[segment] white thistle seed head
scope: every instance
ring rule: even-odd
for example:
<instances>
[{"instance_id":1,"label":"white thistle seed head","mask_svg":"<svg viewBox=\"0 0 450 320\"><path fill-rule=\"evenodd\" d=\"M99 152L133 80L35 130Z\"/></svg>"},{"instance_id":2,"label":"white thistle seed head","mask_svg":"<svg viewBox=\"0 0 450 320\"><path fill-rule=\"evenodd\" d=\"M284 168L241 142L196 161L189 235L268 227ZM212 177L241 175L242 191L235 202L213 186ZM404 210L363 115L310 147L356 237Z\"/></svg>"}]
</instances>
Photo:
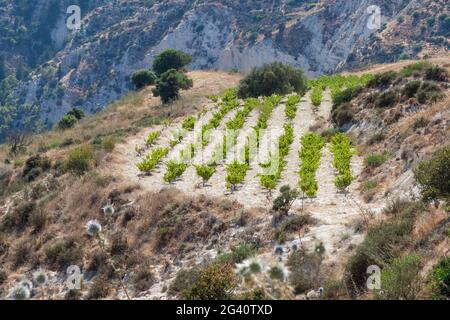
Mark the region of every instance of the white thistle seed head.
<instances>
[{"instance_id":1,"label":"white thistle seed head","mask_svg":"<svg viewBox=\"0 0 450 320\"><path fill-rule=\"evenodd\" d=\"M102 227L100 223L96 220L91 220L87 223L86 228L88 235L93 236L95 236L102 232Z\"/></svg>"}]
</instances>

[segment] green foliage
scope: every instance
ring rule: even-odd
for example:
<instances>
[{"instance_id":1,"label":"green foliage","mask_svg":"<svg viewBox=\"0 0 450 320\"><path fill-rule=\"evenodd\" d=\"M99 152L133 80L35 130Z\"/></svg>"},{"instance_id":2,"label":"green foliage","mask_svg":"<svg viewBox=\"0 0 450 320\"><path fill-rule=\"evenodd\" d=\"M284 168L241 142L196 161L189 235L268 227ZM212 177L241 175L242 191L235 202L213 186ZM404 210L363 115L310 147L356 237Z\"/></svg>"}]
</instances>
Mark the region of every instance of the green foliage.
<instances>
[{"instance_id":1,"label":"green foliage","mask_svg":"<svg viewBox=\"0 0 450 320\"><path fill-rule=\"evenodd\" d=\"M294 140L294 135L293 128L292 124L285 124L284 129L284 134L279 138L278 147L278 155L277 153L271 156L269 163L261 165L265 171L260 176L260 184L268 190L272 190L276 188L278 182L284 169L286 164L284 159L289 154L290 146ZM277 165L276 170L273 166ZM272 171L275 169L275 172Z\"/></svg>"},{"instance_id":2,"label":"green foliage","mask_svg":"<svg viewBox=\"0 0 450 320\"><path fill-rule=\"evenodd\" d=\"M322 137L314 133L309 133L304 135L301 139L301 148L299 152L300 162L300 169L299 173L300 179L300 187L303 192L309 197L314 197L317 193L318 188L318 184L316 178L316 172L320 164L321 151L325 144L325 139Z\"/></svg>"},{"instance_id":3,"label":"green foliage","mask_svg":"<svg viewBox=\"0 0 450 320\"><path fill-rule=\"evenodd\" d=\"M367 268L372 265L377 265L382 268L389 265L393 260L399 256L404 246L411 242L411 233L414 227L415 219L418 213L422 213L425 209L420 203L406 203L398 208L390 221L383 221L369 228L365 240L356 249L355 253L349 260L346 267L345 276L344 280L349 291L353 295L366 291Z\"/></svg>"},{"instance_id":4,"label":"green foliage","mask_svg":"<svg viewBox=\"0 0 450 320\"><path fill-rule=\"evenodd\" d=\"M351 174L350 165L353 154L352 149L352 144L349 138L344 134L338 132L331 140L331 150L334 156L333 163L339 174L335 179L335 183L336 187L340 190L344 190L350 185L353 180L353 178Z\"/></svg>"},{"instance_id":5,"label":"green foliage","mask_svg":"<svg viewBox=\"0 0 450 320\"><path fill-rule=\"evenodd\" d=\"M250 245L246 244L242 244L242 245L233 248L230 252L222 254L217 258L218 263L223 264L237 264L242 262L255 254L255 249Z\"/></svg>"},{"instance_id":6,"label":"green foliage","mask_svg":"<svg viewBox=\"0 0 450 320\"><path fill-rule=\"evenodd\" d=\"M423 61L415 63L409 65L405 67L400 71L400 75L403 77L410 77L415 73L419 73L423 71L432 66L429 62Z\"/></svg>"},{"instance_id":7,"label":"green foliage","mask_svg":"<svg viewBox=\"0 0 450 320\"><path fill-rule=\"evenodd\" d=\"M443 257L439 262L433 269L431 272L431 286L433 290L436 294L437 298L444 299L450 299L450 257Z\"/></svg>"},{"instance_id":8,"label":"green foliage","mask_svg":"<svg viewBox=\"0 0 450 320\"><path fill-rule=\"evenodd\" d=\"M167 49L156 56L153 62L153 70L157 75L161 75L168 71L172 69L176 70L180 70L192 62L192 57L188 54L181 51L176 50L172 49Z\"/></svg>"},{"instance_id":9,"label":"green foliage","mask_svg":"<svg viewBox=\"0 0 450 320\"><path fill-rule=\"evenodd\" d=\"M141 89L147 86L155 84L156 78L156 74L151 71L146 69L142 69L134 72L131 76L131 80L133 84L137 90Z\"/></svg>"},{"instance_id":10,"label":"green foliage","mask_svg":"<svg viewBox=\"0 0 450 320\"><path fill-rule=\"evenodd\" d=\"M257 124L255 128L255 129L259 135L259 130L266 129L267 129L268 124L267 124L270 117L275 107L281 102L282 98L282 97L277 95L273 95L265 98L263 103L260 107L260 112Z\"/></svg>"},{"instance_id":11,"label":"green foliage","mask_svg":"<svg viewBox=\"0 0 450 320\"><path fill-rule=\"evenodd\" d=\"M44 156L39 155L35 155L26 160L24 168L22 172L22 176L27 182L33 181L42 173L50 169L51 167L51 163L50 159Z\"/></svg>"},{"instance_id":12,"label":"green foliage","mask_svg":"<svg viewBox=\"0 0 450 320\"><path fill-rule=\"evenodd\" d=\"M385 88L389 86L398 78L398 74L396 72L392 71L388 71L388 72L376 74L367 84L368 87L375 88Z\"/></svg>"},{"instance_id":13,"label":"green foliage","mask_svg":"<svg viewBox=\"0 0 450 320\"><path fill-rule=\"evenodd\" d=\"M227 177L226 178L227 187L232 189L232 191L236 190L236 186L244 181L246 174L247 170L249 169L249 165L246 163L240 163L236 160L226 166Z\"/></svg>"},{"instance_id":14,"label":"green foliage","mask_svg":"<svg viewBox=\"0 0 450 320\"><path fill-rule=\"evenodd\" d=\"M421 84L421 85L418 91L417 92L417 98L420 103L435 102L441 99L445 96L440 87L432 82L426 81Z\"/></svg>"},{"instance_id":15,"label":"green foliage","mask_svg":"<svg viewBox=\"0 0 450 320\"><path fill-rule=\"evenodd\" d=\"M245 122L245 121L252 110L256 107L260 105L260 103L258 99L252 98L247 98L243 109L237 112L235 118L229 121L226 125L228 129L233 130L238 130L242 128Z\"/></svg>"},{"instance_id":16,"label":"green foliage","mask_svg":"<svg viewBox=\"0 0 450 320\"><path fill-rule=\"evenodd\" d=\"M196 165L195 168L198 176L202 178L203 182L203 186L205 186L208 181L209 181L216 171L216 167L212 165Z\"/></svg>"},{"instance_id":17,"label":"green foliage","mask_svg":"<svg viewBox=\"0 0 450 320\"><path fill-rule=\"evenodd\" d=\"M85 115L83 111L77 108L74 108L66 114L58 123L57 127L61 130L65 130L71 128L73 128L78 121L85 117Z\"/></svg>"},{"instance_id":18,"label":"green foliage","mask_svg":"<svg viewBox=\"0 0 450 320\"><path fill-rule=\"evenodd\" d=\"M398 98L396 92L392 90L388 90L378 95L375 101L375 106L379 108L387 108L393 106L397 99Z\"/></svg>"},{"instance_id":19,"label":"green foliage","mask_svg":"<svg viewBox=\"0 0 450 320\"><path fill-rule=\"evenodd\" d=\"M321 105L323 98L323 87L319 86L317 86L312 89L310 97L311 101L311 102L315 107L319 107Z\"/></svg>"},{"instance_id":20,"label":"green foliage","mask_svg":"<svg viewBox=\"0 0 450 320\"><path fill-rule=\"evenodd\" d=\"M414 97L419 89L422 83L420 80L413 80L409 82L402 88L402 95L407 97L410 98Z\"/></svg>"},{"instance_id":21,"label":"green foliage","mask_svg":"<svg viewBox=\"0 0 450 320\"><path fill-rule=\"evenodd\" d=\"M82 175L89 170L94 163L94 153L92 147L89 145L82 145L75 148L70 151L66 160L64 164L64 169L72 174L81 176Z\"/></svg>"},{"instance_id":22,"label":"green foliage","mask_svg":"<svg viewBox=\"0 0 450 320\"><path fill-rule=\"evenodd\" d=\"M147 155L143 161L137 164L137 168L142 172L149 173L155 168L161 159L169 153L170 149L168 148L159 147L159 148L154 149L151 153Z\"/></svg>"},{"instance_id":23,"label":"green foliage","mask_svg":"<svg viewBox=\"0 0 450 320\"><path fill-rule=\"evenodd\" d=\"M153 131L155 132L151 132L147 137L145 141L145 145L148 147L151 147L156 141L159 137L160 136L160 132L158 131Z\"/></svg>"},{"instance_id":24,"label":"green foliage","mask_svg":"<svg viewBox=\"0 0 450 320\"><path fill-rule=\"evenodd\" d=\"M78 264L82 258L82 249L79 243L81 243L74 238L70 237L58 241L53 244L46 247L44 251L45 251L46 258L49 264L52 266L63 270L69 266Z\"/></svg>"},{"instance_id":25,"label":"green foliage","mask_svg":"<svg viewBox=\"0 0 450 320\"><path fill-rule=\"evenodd\" d=\"M277 197L274 201L272 209L273 210L280 213L284 215L288 214L289 211L291 207L299 195L299 193L297 189L291 189L290 185L286 185L280 188L280 196Z\"/></svg>"},{"instance_id":26,"label":"green foliage","mask_svg":"<svg viewBox=\"0 0 450 320\"><path fill-rule=\"evenodd\" d=\"M368 167L374 167L372 168L378 167L385 163L387 160L387 156L383 154L372 154L368 156L367 157L365 162Z\"/></svg>"},{"instance_id":27,"label":"green foliage","mask_svg":"<svg viewBox=\"0 0 450 320\"><path fill-rule=\"evenodd\" d=\"M274 94L288 94L292 92L303 93L305 92L307 88L306 79L301 69L295 69L289 65L283 64L279 62L274 62L259 68L255 68L240 82L239 87L238 96L242 98L252 97L267 96Z\"/></svg>"},{"instance_id":28,"label":"green foliage","mask_svg":"<svg viewBox=\"0 0 450 320\"><path fill-rule=\"evenodd\" d=\"M422 286L422 280L420 274L420 257L416 255L407 255L407 256L395 259L387 268L382 271L381 278L382 289L384 293L383 295L378 295L378 298L392 300L416 300L420 291Z\"/></svg>"},{"instance_id":29,"label":"green foliage","mask_svg":"<svg viewBox=\"0 0 450 320\"><path fill-rule=\"evenodd\" d=\"M299 95L291 95L293 96L289 96L287 101L286 106L285 113L288 118L292 120L295 118L297 110L297 106L301 99Z\"/></svg>"},{"instance_id":30,"label":"green foliage","mask_svg":"<svg viewBox=\"0 0 450 320\"><path fill-rule=\"evenodd\" d=\"M179 94L180 90L187 90L193 87L193 81L184 74L174 69L170 69L162 74L156 83L156 87L152 90L155 97L161 97L162 103L168 103L175 100L179 98Z\"/></svg>"},{"instance_id":31,"label":"green foliage","mask_svg":"<svg viewBox=\"0 0 450 320\"><path fill-rule=\"evenodd\" d=\"M167 170L164 176L165 181L170 183L181 177L188 167L186 163L182 162L177 162L172 160L167 162Z\"/></svg>"},{"instance_id":32,"label":"green foliage","mask_svg":"<svg viewBox=\"0 0 450 320\"><path fill-rule=\"evenodd\" d=\"M192 287L183 294L183 298L190 300L229 300L233 298L233 293L237 286L237 278L231 266L218 264L213 264L202 271Z\"/></svg>"},{"instance_id":33,"label":"green foliage","mask_svg":"<svg viewBox=\"0 0 450 320\"><path fill-rule=\"evenodd\" d=\"M336 92L332 97L333 103L333 108L335 108L345 103L349 102L354 98L361 92L362 88L361 86L357 86L353 87L347 88L341 91Z\"/></svg>"},{"instance_id":34,"label":"green foliage","mask_svg":"<svg viewBox=\"0 0 450 320\"><path fill-rule=\"evenodd\" d=\"M194 129L196 122L196 118L192 116L191 116L189 117L188 117L183 121L182 126L183 129L190 131L194 130Z\"/></svg>"},{"instance_id":35,"label":"green foliage","mask_svg":"<svg viewBox=\"0 0 450 320\"><path fill-rule=\"evenodd\" d=\"M422 162L416 167L413 170L415 178L420 187L423 198L426 201L431 201L439 199L450 201L450 147L446 147L437 151L436 151L430 159Z\"/></svg>"}]
</instances>

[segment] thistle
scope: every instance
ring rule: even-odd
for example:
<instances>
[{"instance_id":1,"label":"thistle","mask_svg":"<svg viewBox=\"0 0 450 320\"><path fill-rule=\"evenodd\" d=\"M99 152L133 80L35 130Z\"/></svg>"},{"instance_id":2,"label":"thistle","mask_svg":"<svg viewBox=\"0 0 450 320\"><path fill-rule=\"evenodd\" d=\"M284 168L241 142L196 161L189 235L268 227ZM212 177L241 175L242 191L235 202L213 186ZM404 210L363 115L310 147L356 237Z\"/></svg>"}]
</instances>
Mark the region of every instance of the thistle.
<instances>
[{"instance_id":1,"label":"thistle","mask_svg":"<svg viewBox=\"0 0 450 320\"><path fill-rule=\"evenodd\" d=\"M101 224L96 220L91 220L87 223L86 228L87 232L89 236L95 236L101 233L102 229Z\"/></svg>"},{"instance_id":2,"label":"thistle","mask_svg":"<svg viewBox=\"0 0 450 320\"><path fill-rule=\"evenodd\" d=\"M10 297L15 300L25 300L29 299L31 295L31 291L27 288L23 286L20 285L13 288L10 294Z\"/></svg>"},{"instance_id":3,"label":"thistle","mask_svg":"<svg viewBox=\"0 0 450 320\"><path fill-rule=\"evenodd\" d=\"M105 216L110 217L114 215L115 213L115 209L113 205L111 204L110 204L106 205L106 206L102 208L103 212L105 215Z\"/></svg>"},{"instance_id":4,"label":"thistle","mask_svg":"<svg viewBox=\"0 0 450 320\"><path fill-rule=\"evenodd\" d=\"M44 285L46 284L48 280L48 276L47 275L44 271L41 270L34 273L33 277L35 282L39 285Z\"/></svg>"}]
</instances>

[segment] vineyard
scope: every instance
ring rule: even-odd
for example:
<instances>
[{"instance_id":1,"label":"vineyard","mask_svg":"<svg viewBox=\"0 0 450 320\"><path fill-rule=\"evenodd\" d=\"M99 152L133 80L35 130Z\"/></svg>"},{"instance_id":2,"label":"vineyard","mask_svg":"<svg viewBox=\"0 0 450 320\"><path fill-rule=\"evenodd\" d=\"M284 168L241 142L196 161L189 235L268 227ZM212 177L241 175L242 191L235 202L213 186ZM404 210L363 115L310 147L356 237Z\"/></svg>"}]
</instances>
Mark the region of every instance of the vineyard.
<instances>
[{"instance_id":1,"label":"vineyard","mask_svg":"<svg viewBox=\"0 0 450 320\"><path fill-rule=\"evenodd\" d=\"M187 117L178 123L171 124L162 129L149 132L142 143L136 146L136 160L137 176L151 184L153 188L171 185L186 192L198 191L219 196L228 194L240 199L256 195L264 196L276 194L281 186L288 184L299 189L302 196L311 199L317 198L322 182L316 177L324 160L335 171L328 175L333 182L336 192L348 190L354 179L352 168L352 159L355 155L354 149L350 140L345 134L337 133L328 142L319 134L311 132L307 129L315 123L316 114L328 113L331 107L327 105L335 94L369 81L371 77L345 77L335 76L319 78L309 83L311 89L306 96L295 94L283 97L275 95L269 97L238 99L234 89L227 90L222 97L211 98L210 107L205 109L197 115ZM323 158L324 151L331 154L332 159Z\"/></svg>"}]
</instances>

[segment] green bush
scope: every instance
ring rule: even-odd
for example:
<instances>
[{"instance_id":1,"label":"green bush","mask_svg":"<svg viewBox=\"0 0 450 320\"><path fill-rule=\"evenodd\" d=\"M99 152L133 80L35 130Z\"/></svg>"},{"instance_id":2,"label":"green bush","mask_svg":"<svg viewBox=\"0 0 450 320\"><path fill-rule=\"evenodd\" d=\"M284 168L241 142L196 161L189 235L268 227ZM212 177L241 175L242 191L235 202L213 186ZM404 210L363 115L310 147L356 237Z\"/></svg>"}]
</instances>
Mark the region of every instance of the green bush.
<instances>
[{"instance_id":1,"label":"green bush","mask_svg":"<svg viewBox=\"0 0 450 320\"><path fill-rule=\"evenodd\" d=\"M397 95L395 91L389 90L385 92L384 92L377 96L376 100L375 101L375 106L379 108L383 108L392 107L397 100Z\"/></svg>"},{"instance_id":2,"label":"green bush","mask_svg":"<svg viewBox=\"0 0 450 320\"><path fill-rule=\"evenodd\" d=\"M417 98L420 103L435 102L439 100L444 97L444 95L441 88L437 85L431 82L427 81L423 82L417 93Z\"/></svg>"},{"instance_id":3,"label":"green bush","mask_svg":"<svg viewBox=\"0 0 450 320\"><path fill-rule=\"evenodd\" d=\"M51 167L51 162L49 158L44 156L38 155L36 155L31 157L26 160L25 165L22 172L22 177L27 181L33 181L43 172L48 171Z\"/></svg>"},{"instance_id":4,"label":"green bush","mask_svg":"<svg viewBox=\"0 0 450 320\"><path fill-rule=\"evenodd\" d=\"M408 82L402 89L402 95L407 97L410 98L414 97L419 89L422 83L420 80L415 80Z\"/></svg>"},{"instance_id":5,"label":"green bush","mask_svg":"<svg viewBox=\"0 0 450 320\"><path fill-rule=\"evenodd\" d=\"M289 256L287 264L290 268L291 274L290 272L289 279L290 283L294 289L296 294L300 294L304 292L313 288L317 288L318 284L320 269L322 262L322 257L314 253L307 253L302 250L296 250Z\"/></svg>"},{"instance_id":6,"label":"green bush","mask_svg":"<svg viewBox=\"0 0 450 320\"><path fill-rule=\"evenodd\" d=\"M342 127L347 124L352 123L354 120L354 112L351 104L349 103L343 103L337 107L333 107L332 112L332 119L334 123L335 123L337 127Z\"/></svg>"},{"instance_id":7,"label":"green bush","mask_svg":"<svg viewBox=\"0 0 450 320\"><path fill-rule=\"evenodd\" d=\"M180 90L187 90L193 87L193 81L184 74L174 69L170 69L162 74L156 83L156 87L152 90L155 97L161 97L162 103L168 103L175 100L179 98L179 94Z\"/></svg>"},{"instance_id":8,"label":"green bush","mask_svg":"<svg viewBox=\"0 0 450 320\"><path fill-rule=\"evenodd\" d=\"M269 96L273 94L288 94L294 91L300 94L305 92L307 88L306 79L302 70L293 68L294 67L279 62L275 62L259 68L253 69L239 84L238 96L242 98L265 96Z\"/></svg>"},{"instance_id":9,"label":"green bush","mask_svg":"<svg viewBox=\"0 0 450 320\"><path fill-rule=\"evenodd\" d=\"M378 167L385 163L387 160L387 159L386 155L378 154L372 154L368 156L367 157L365 162L368 167L374 167L372 168Z\"/></svg>"},{"instance_id":10,"label":"green bush","mask_svg":"<svg viewBox=\"0 0 450 320\"><path fill-rule=\"evenodd\" d=\"M420 62L414 63L409 65L405 67L400 71L400 75L403 77L409 77L413 75L415 73L420 73L431 66L430 62L422 61Z\"/></svg>"},{"instance_id":11,"label":"green bush","mask_svg":"<svg viewBox=\"0 0 450 320\"><path fill-rule=\"evenodd\" d=\"M228 265L215 264L208 267L201 272L198 278L190 289L186 291L183 295L184 298L190 300L229 300L233 298L235 290L237 286L237 278L232 267Z\"/></svg>"},{"instance_id":12,"label":"green bush","mask_svg":"<svg viewBox=\"0 0 450 320\"><path fill-rule=\"evenodd\" d=\"M252 245L244 244L240 245L240 246L233 248L230 252L222 254L218 257L217 261L221 264L235 264L240 263L255 254L255 251Z\"/></svg>"},{"instance_id":13,"label":"green bush","mask_svg":"<svg viewBox=\"0 0 450 320\"><path fill-rule=\"evenodd\" d=\"M417 213L423 211L423 207L415 203L405 203L400 210L392 220L379 223L369 228L365 239L356 249L355 253L348 261L345 270L344 280L349 293L353 296L366 290L367 272L367 268L372 265L377 265L381 267L388 265L401 253L403 247L411 241L410 237L413 229L415 220Z\"/></svg>"},{"instance_id":14,"label":"green bush","mask_svg":"<svg viewBox=\"0 0 450 320\"><path fill-rule=\"evenodd\" d=\"M182 269L177 273L176 277L170 285L168 293L173 296L181 296L189 291L198 280L200 275L200 271L194 268L188 270Z\"/></svg>"},{"instance_id":15,"label":"green bush","mask_svg":"<svg viewBox=\"0 0 450 320\"><path fill-rule=\"evenodd\" d=\"M82 256L82 250L77 239L71 237L61 240L60 240L53 244L46 247L45 250L45 254L48 262L50 266L59 268L60 270L64 270L66 267L80 263Z\"/></svg>"},{"instance_id":16,"label":"green bush","mask_svg":"<svg viewBox=\"0 0 450 320\"><path fill-rule=\"evenodd\" d=\"M272 209L273 210L280 213L284 215L288 214L289 211L294 202L299 196L299 191L296 189L291 189L290 185L286 185L280 188L280 196L277 197L274 201Z\"/></svg>"},{"instance_id":17,"label":"green bush","mask_svg":"<svg viewBox=\"0 0 450 320\"><path fill-rule=\"evenodd\" d=\"M440 67L436 65L433 65L428 67L425 71L425 79L428 80L438 81L442 82L446 82L447 81L449 76L447 70L444 68Z\"/></svg>"},{"instance_id":18,"label":"green bush","mask_svg":"<svg viewBox=\"0 0 450 320\"><path fill-rule=\"evenodd\" d=\"M377 88L390 86L398 76L398 74L397 73L393 71L389 71L384 73L376 74L373 79L370 80L367 84L368 87Z\"/></svg>"},{"instance_id":19,"label":"green bush","mask_svg":"<svg viewBox=\"0 0 450 320\"><path fill-rule=\"evenodd\" d=\"M343 104L344 103L348 103L360 93L362 89L360 86L355 86L357 87L348 88L341 91L336 92L333 96L333 107L337 107Z\"/></svg>"},{"instance_id":20,"label":"green bush","mask_svg":"<svg viewBox=\"0 0 450 320\"><path fill-rule=\"evenodd\" d=\"M64 166L65 171L69 172L75 175L82 175L90 169L94 162L94 153L92 147L88 145L82 145L77 147L70 151L66 160Z\"/></svg>"},{"instance_id":21,"label":"green bush","mask_svg":"<svg viewBox=\"0 0 450 320\"><path fill-rule=\"evenodd\" d=\"M156 80L156 75L151 71L146 69L142 69L134 72L131 76L131 80L133 84L137 90L144 88L146 86L152 85L154 84Z\"/></svg>"},{"instance_id":22,"label":"green bush","mask_svg":"<svg viewBox=\"0 0 450 320\"><path fill-rule=\"evenodd\" d=\"M192 58L189 54L173 49L167 49L158 54L155 58L153 62L153 70L157 75L161 75L168 71L172 69L176 70L180 70L192 62Z\"/></svg>"},{"instance_id":23,"label":"green bush","mask_svg":"<svg viewBox=\"0 0 450 320\"><path fill-rule=\"evenodd\" d=\"M422 161L417 167L413 169L414 175L416 180L420 186L422 195L425 201L431 201L441 199L448 201L450 200L450 147L446 147L439 150L434 153L430 160Z\"/></svg>"},{"instance_id":24,"label":"green bush","mask_svg":"<svg viewBox=\"0 0 450 320\"><path fill-rule=\"evenodd\" d=\"M66 114L58 123L58 125L57 125L60 130L64 130L69 129L74 127L77 122L78 121L76 117L72 115L68 115Z\"/></svg>"},{"instance_id":25,"label":"green bush","mask_svg":"<svg viewBox=\"0 0 450 320\"><path fill-rule=\"evenodd\" d=\"M433 291L437 294L437 298L449 300L450 296L450 257L445 257L440 260L438 264L434 267L431 273L431 284Z\"/></svg>"},{"instance_id":26,"label":"green bush","mask_svg":"<svg viewBox=\"0 0 450 320\"><path fill-rule=\"evenodd\" d=\"M422 284L422 280L420 274L420 257L415 255L409 255L401 258L397 258L386 268L381 272L381 280L383 295L378 295L378 298L392 300L412 300L417 299Z\"/></svg>"}]
</instances>

